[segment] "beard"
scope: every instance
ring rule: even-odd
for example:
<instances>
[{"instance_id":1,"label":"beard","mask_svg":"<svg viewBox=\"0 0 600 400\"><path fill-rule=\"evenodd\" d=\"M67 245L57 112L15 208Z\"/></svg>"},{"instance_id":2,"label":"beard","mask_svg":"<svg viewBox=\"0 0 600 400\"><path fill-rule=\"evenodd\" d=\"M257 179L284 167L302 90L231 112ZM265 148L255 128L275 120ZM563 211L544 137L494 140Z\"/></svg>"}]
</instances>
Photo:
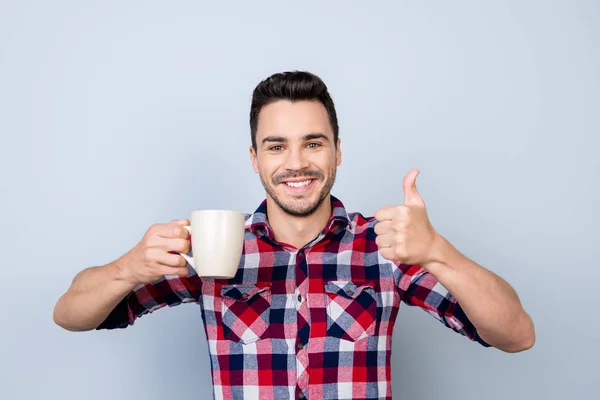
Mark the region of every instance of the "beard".
<instances>
[{"instance_id":1,"label":"beard","mask_svg":"<svg viewBox=\"0 0 600 400\"><path fill-rule=\"evenodd\" d=\"M277 174L271 180L271 184L266 183L261 173L260 175L261 182L265 190L279 208L289 215L297 217L306 217L311 215L317 211L329 194L335 182L336 176L335 162L330 170L324 186L313 200L299 196L293 200L284 201L277 194L275 190L275 186L280 184L283 180L291 178L301 178L313 179L318 181L322 181L326 178L321 171L304 171L291 174Z\"/></svg>"}]
</instances>

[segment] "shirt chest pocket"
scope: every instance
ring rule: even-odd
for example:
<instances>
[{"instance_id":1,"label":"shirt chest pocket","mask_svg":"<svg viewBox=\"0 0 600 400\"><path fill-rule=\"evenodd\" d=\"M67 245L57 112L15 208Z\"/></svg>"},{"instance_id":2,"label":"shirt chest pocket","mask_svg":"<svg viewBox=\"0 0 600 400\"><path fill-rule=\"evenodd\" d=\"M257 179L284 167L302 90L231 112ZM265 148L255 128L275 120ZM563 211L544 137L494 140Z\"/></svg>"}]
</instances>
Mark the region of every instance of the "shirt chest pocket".
<instances>
[{"instance_id":1,"label":"shirt chest pocket","mask_svg":"<svg viewBox=\"0 0 600 400\"><path fill-rule=\"evenodd\" d=\"M270 321L271 295L270 287L247 284L230 285L221 287L221 312L224 335L225 339L246 344L258 341L268 329Z\"/></svg>"},{"instance_id":2,"label":"shirt chest pocket","mask_svg":"<svg viewBox=\"0 0 600 400\"><path fill-rule=\"evenodd\" d=\"M327 313L327 335L338 338L350 341L357 341L374 334L376 326L377 306L376 296L374 284L370 283L357 283L350 281L336 280L338 281L330 281L325 284L325 289Z\"/></svg>"}]
</instances>

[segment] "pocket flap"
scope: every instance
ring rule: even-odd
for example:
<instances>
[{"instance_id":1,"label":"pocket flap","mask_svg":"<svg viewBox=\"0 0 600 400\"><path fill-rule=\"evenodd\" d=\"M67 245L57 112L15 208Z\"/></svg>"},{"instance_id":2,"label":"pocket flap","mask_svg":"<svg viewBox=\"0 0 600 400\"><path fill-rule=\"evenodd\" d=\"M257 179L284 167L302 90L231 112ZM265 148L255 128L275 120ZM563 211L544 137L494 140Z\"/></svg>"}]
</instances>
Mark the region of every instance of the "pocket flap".
<instances>
[{"instance_id":1,"label":"pocket flap","mask_svg":"<svg viewBox=\"0 0 600 400\"><path fill-rule=\"evenodd\" d=\"M238 301L242 302L246 302L256 295L263 292L270 290L269 286L260 287L256 285L246 284L242 284L238 285L232 285L222 286L221 291L221 296L229 298Z\"/></svg>"},{"instance_id":2,"label":"pocket flap","mask_svg":"<svg viewBox=\"0 0 600 400\"><path fill-rule=\"evenodd\" d=\"M350 281L339 280L335 281L330 281L326 283L325 288L325 292L338 295L351 299L355 299L366 289L374 289L374 284L370 283L357 283Z\"/></svg>"}]
</instances>

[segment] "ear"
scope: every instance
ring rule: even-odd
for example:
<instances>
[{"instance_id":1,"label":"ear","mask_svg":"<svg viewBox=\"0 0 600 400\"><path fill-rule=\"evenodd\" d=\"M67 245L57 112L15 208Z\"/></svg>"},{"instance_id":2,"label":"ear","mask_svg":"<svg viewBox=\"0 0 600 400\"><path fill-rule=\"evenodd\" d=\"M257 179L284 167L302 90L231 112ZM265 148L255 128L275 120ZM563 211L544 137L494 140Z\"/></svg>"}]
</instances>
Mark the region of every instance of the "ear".
<instances>
[{"instance_id":1,"label":"ear","mask_svg":"<svg viewBox=\"0 0 600 400\"><path fill-rule=\"evenodd\" d=\"M257 158L257 154L252 145L249 148L251 162L255 173L259 173Z\"/></svg>"},{"instance_id":2,"label":"ear","mask_svg":"<svg viewBox=\"0 0 600 400\"><path fill-rule=\"evenodd\" d=\"M336 166L340 166L340 165L342 161L341 141L341 139L338 138L337 142L336 153Z\"/></svg>"}]
</instances>

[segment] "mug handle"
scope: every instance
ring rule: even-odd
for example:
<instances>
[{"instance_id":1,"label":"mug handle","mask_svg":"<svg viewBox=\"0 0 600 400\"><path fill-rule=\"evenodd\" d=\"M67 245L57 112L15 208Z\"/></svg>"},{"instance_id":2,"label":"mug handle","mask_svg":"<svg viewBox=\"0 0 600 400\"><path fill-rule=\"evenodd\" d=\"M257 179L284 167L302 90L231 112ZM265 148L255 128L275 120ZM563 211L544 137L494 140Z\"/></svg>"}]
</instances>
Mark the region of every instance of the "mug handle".
<instances>
[{"instance_id":1,"label":"mug handle","mask_svg":"<svg viewBox=\"0 0 600 400\"><path fill-rule=\"evenodd\" d=\"M193 258L187 255L188 254L179 253L187 262L189 264L195 269L197 267L195 267ZM192 233L191 228L189 225L185 225L183 226L190 234Z\"/></svg>"}]
</instances>

